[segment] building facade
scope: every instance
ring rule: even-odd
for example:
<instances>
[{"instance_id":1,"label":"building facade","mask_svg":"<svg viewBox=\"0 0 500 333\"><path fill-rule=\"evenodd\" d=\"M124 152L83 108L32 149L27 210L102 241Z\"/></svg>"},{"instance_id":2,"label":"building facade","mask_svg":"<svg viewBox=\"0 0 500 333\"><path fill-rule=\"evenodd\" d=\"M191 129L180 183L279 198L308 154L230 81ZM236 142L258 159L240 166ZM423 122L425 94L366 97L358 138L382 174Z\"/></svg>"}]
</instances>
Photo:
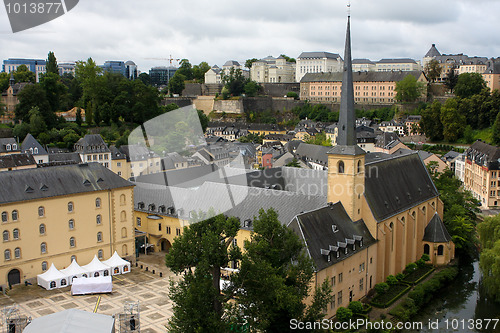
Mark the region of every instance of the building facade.
<instances>
[{"instance_id":1,"label":"building facade","mask_svg":"<svg viewBox=\"0 0 500 333\"><path fill-rule=\"evenodd\" d=\"M253 63L250 72L250 79L256 82L261 83L286 83L295 82L295 63L289 62L282 56L276 58L269 56Z\"/></svg>"},{"instance_id":2,"label":"building facade","mask_svg":"<svg viewBox=\"0 0 500 333\"><path fill-rule=\"evenodd\" d=\"M340 72L342 71L343 61L339 54L332 53L326 52L302 52L296 60L296 72L295 77L297 82L301 82L302 78L308 73L327 73Z\"/></svg>"},{"instance_id":3,"label":"building facade","mask_svg":"<svg viewBox=\"0 0 500 333\"><path fill-rule=\"evenodd\" d=\"M44 74L46 71L46 61L39 59L28 59L14 58L10 58L3 61L2 71L8 73L16 71L19 66L23 65L27 66L30 71L34 73L36 78L36 82L39 82L40 74Z\"/></svg>"}]
</instances>

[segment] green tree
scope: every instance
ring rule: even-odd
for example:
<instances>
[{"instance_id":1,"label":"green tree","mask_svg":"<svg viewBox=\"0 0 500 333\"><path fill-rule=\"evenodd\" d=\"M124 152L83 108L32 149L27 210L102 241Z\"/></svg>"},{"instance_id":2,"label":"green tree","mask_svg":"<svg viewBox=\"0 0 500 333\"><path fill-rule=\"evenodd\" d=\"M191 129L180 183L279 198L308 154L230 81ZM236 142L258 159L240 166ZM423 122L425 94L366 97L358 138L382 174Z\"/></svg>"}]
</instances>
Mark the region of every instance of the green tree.
<instances>
[{"instance_id":1,"label":"green tree","mask_svg":"<svg viewBox=\"0 0 500 333\"><path fill-rule=\"evenodd\" d=\"M425 87L424 83L418 81L413 75L410 74L400 81L396 83L395 91L397 93L395 97L396 100L402 102L415 102L418 98L422 97Z\"/></svg>"},{"instance_id":2,"label":"green tree","mask_svg":"<svg viewBox=\"0 0 500 333\"><path fill-rule=\"evenodd\" d=\"M442 70L442 68L437 60L433 59L430 61L425 65L424 72L427 78L430 82L434 82L440 77Z\"/></svg>"},{"instance_id":3,"label":"green tree","mask_svg":"<svg viewBox=\"0 0 500 333\"><path fill-rule=\"evenodd\" d=\"M486 82L484 80L481 74L477 73L463 73L458 76L457 83L455 87L455 93L457 97L463 98L467 98L480 93L483 89L487 88Z\"/></svg>"},{"instance_id":4,"label":"green tree","mask_svg":"<svg viewBox=\"0 0 500 333\"><path fill-rule=\"evenodd\" d=\"M485 218L483 222L479 223L478 228L479 236L482 247L482 251L480 255L480 266L483 273L483 282L487 293L498 301L500 301L500 215L495 215L497 216Z\"/></svg>"},{"instance_id":5,"label":"green tree","mask_svg":"<svg viewBox=\"0 0 500 333\"><path fill-rule=\"evenodd\" d=\"M22 122L24 123L17 124L14 126L13 131L13 135L21 140L25 140L24 139L30 131L30 126L28 122Z\"/></svg>"},{"instance_id":6,"label":"green tree","mask_svg":"<svg viewBox=\"0 0 500 333\"><path fill-rule=\"evenodd\" d=\"M209 120L207 116L206 116L202 110L197 110L198 115L203 132L205 133L206 129L207 129Z\"/></svg>"},{"instance_id":7,"label":"green tree","mask_svg":"<svg viewBox=\"0 0 500 333\"><path fill-rule=\"evenodd\" d=\"M328 139L325 132L322 132L317 134L313 137L308 138L310 139L305 140L305 143L317 145L326 146L333 146L329 137Z\"/></svg>"},{"instance_id":8,"label":"green tree","mask_svg":"<svg viewBox=\"0 0 500 333\"><path fill-rule=\"evenodd\" d=\"M442 105L438 101L434 101L433 103L423 110L422 114L422 118L420 122L420 127L427 137L434 141L443 139L443 125L441 121L441 109Z\"/></svg>"},{"instance_id":9,"label":"green tree","mask_svg":"<svg viewBox=\"0 0 500 333\"><path fill-rule=\"evenodd\" d=\"M301 168L301 167L297 159L295 158L293 158L292 161L291 161L284 166L291 167Z\"/></svg>"},{"instance_id":10,"label":"green tree","mask_svg":"<svg viewBox=\"0 0 500 333\"><path fill-rule=\"evenodd\" d=\"M53 52L51 50L48 54L48 57L46 63L46 73L52 73L57 75L58 77L59 75L59 70L56 58Z\"/></svg>"},{"instance_id":11,"label":"green tree","mask_svg":"<svg viewBox=\"0 0 500 333\"><path fill-rule=\"evenodd\" d=\"M339 307L336 312L336 317L338 321L343 322L347 322L352 319L353 314L352 310L349 309L344 307Z\"/></svg>"},{"instance_id":12,"label":"green tree","mask_svg":"<svg viewBox=\"0 0 500 333\"><path fill-rule=\"evenodd\" d=\"M29 112L33 107L37 107L42 115L47 126L50 128L54 127L56 123L56 119L55 115L51 110L49 103L48 103L44 89L38 84L32 84L25 87L17 95L19 102L16 106L15 111L15 120L20 121L29 122Z\"/></svg>"},{"instance_id":13,"label":"green tree","mask_svg":"<svg viewBox=\"0 0 500 333\"><path fill-rule=\"evenodd\" d=\"M314 273L313 263L304 251L304 245L292 230L279 222L277 214L272 208L267 211L260 209L258 217L253 220L253 232L249 241L245 241L245 252L241 261L240 271L231 278L231 286L229 290L234 294L237 301L234 307L241 312L242 316L250 325L251 329L256 331L277 332L288 331L290 320L294 318L301 320L312 321L321 320L324 315L322 311L330 301L331 288L326 280L314 291L314 296L311 305L306 306L304 301L310 294L310 283Z\"/></svg>"},{"instance_id":14,"label":"green tree","mask_svg":"<svg viewBox=\"0 0 500 333\"><path fill-rule=\"evenodd\" d=\"M26 65L21 65L17 67L16 71L13 72L14 78L16 83L24 82L28 82L35 83L36 81L36 77L35 73L31 72Z\"/></svg>"},{"instance_id":15,"label":"green tree","mask_svg":"<svg viewBox=\"0 0 500 333\"><path fill-rule=\"evenodd\" d=\"M247 97L255 97L257 93L261 90L261 87L257 82L253 81L249 81L245 84L244 89L244 91Z\"/></svg>"},{"instance_id":16,"label":"green tree","mask_svg":"<svg viewBox=\"0 0 500 333\"><path fill-rule=\"evenodd\" d=\"M33 107L28 113L29 118L30 132L32 135L36 137L47 130L47 126L43 117L38 107Z\"/></svg>"},{"instance_id":17,"label":"green tree","mask_svg":"<svg viewBox=\"0 0 500 333\"><path fill-rule=\"evenodd\" d=\"M9 81L10 77L9 73L4 72L0 72L0 93L3 92L8 89L9 85Z\"/></svg>"},{"instance_id":18,"label":"green tree","mask_svg":"<svg viewBox=\"0 0 500 333\"><path fill-rule=\"evenodd\" d=\"M168 85L169 87L170 92L174 94L181 94L185 87L185 83L186 77L180 72L178 70L170 80Z\"/></svg>"},{"instance_id":19,"label":"green tree","mask_svg":"<svg viewBox=\"0 0 500 333\"><path fill-rule=\"evenodd\" d=\"M285 59L287 62L296 63L296 59L294 58L292 58L284 54L279 55L284 58L285 58Z\"/></svg>"},{"instance_id":20,"label":"green tree","mask_svg":"<svg viewBox=\"0 0 500 333\"><path fill-rule=\"evenodd\" d=\"M173 315L169 323L169 332L224 332L226 324L223 314L223 306L229 299L227 295L222 294L220 289L221 267L227 267L229 262L241 259L241 250L233 244L233 240L239 230L240 224L239 220L235 218L226 218L222 214L207 220L191 224L189 228L184 228L182 235L176 238L169 252L166 256L166 265L176 274L183 273L183 279L178 283L172 282L170 296L174 303Z\"/></svg>"},{"instance_id":21,"label":"green tree","mask_svg":"<svg viewBox=\"0 0 500 333\"><path fill-rule=\"evenodd\" d=\"M51 110L52 112L56 112L60 110L60 101L61 97L65 94L67 89L64 84L60 82L60 78L58 74L55 74L51 72L47 72L40 80L41 87L45 90L45 94Z\"/></svg>"},{"instance_id":22,"label":"green tree","mask_svg":"<svg viewBox=\"0 0 500 333\"><path fill-rule=\"evenodd\" d=\"M234 96L240 96L244 92L245 84L249 81L243 77L243 73L240 68L236 69L233 66L227 74L224 70L224 74L222 76L222 81L225 87L228 91L228 93Z\"/></svg>"},{"instance_id":23,"label":"green tree","mask_svg":"<svg viewBox=\"0 0 500 333\"><path fill-rule=\"evenodd\" d=\"M445 140L449 142L455 142L463 136L466 126L466 120L464 115L459 112L458 107L458 101L453 98L447 100L441 109L441 122L443 126L443 135Z\"/></svg>"},{"instance_id":24,"label":"green tree","mask_svg":"<svg viewBox=\"0 0 500 333\"><path fill-rule=\"evenodd\" d=\"M76 112L76 116L75 120L76 124L80 127L82 124L82 111L80 107L78 107Z\"/></svg>"},{"instance_id":25,"label":"green tree","mask_svg":"<svg viewBox=\"0 0 500 333\"><path fill-rule=\"evenodd\" d=\"M494 144L499 145L500 145L500 112L498 112L497 115L496 119L493 126L493 137L492 139Z\"/></svg>"},{"instance_id":26,"label":"green tree","mask_svg":"<svg viewBox=\"0 0 500 333\"><path fill-rule=\"evenodd\" d=\"M455 70L454 66L448 73L445 79L444 85L453 93L454 90L456 85L458 82L458 76L455 71Z\"/></svg>"},{"instance_id":27,"label":"green tree","mask_svg":"<svg viewBox=\"0 0 500 333\"><path fill-rule=\"evenodd\" d=\"M177 71L176 70L176 74L178 73L184 76L185 78L185 80L192 80L194 76L193 73L193 69L191 64L188 59L183 59L180 61L180 65Z\"/></svg>"},{"instance_id":28,"label":"green tree","mask_svg":"<svg viewBox=\"0 0 500 333\"><path fill-rule=\"evenodd\" d=\"M245 62L245 67L249 69L251 69L252 66L254 62L256 62L259 60L256 58L250 58L252 59L247 59Z\"/></svg>"},{"instance_id":29,"label":"green tree","mask_svg":"<svg viewBox=\"0 0 500 333\"><path fill-rule=\"evenodd\" d=\"M142 81L145 85L151 85L151 81L150 77L148 73L141 73L140 75L139 73L138 79Z\"/></svg>"},{"instance_id":30,"label":"green tree","mask_svg":"<svg viewBox=\"0 0 500 333\"><path fill-rule=\"evenodd\" d=\"M76 65L75 70L76 77L80 83L82 88L83 105L88 105L89 101L91 104L91 108L96 106L102 85L102 78L99 76L102 72L102 68L96 65L96 64L92 58L88 58L88 61L77 61ZM87 118L87 122L89 121Z\"/></svg>"},{"instance_id":31,"label":"green tree","mask_svg":"<svg viewBox=\"0 0 500 333\"><path fill-rule=\"evenodd\" d=\"M194 65L193 68L193 78L200 83L204 83L205 75L206 72L211 68L207 62L202 62L198 65Z\"/></svg>"}]
</instances>

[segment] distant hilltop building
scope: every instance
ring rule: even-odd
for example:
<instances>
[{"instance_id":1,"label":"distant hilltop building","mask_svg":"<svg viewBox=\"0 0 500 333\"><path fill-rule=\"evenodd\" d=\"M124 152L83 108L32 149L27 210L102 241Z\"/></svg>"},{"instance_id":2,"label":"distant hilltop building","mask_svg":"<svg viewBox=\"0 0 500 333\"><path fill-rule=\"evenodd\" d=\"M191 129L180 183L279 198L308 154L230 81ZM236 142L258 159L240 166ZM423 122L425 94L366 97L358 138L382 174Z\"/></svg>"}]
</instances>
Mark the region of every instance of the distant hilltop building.
<instances>
[{"instance_id":1,"label":"distant hilltop building","mask_svg":"<svg viewBox=\"0 0 500 333\"><path fill-rule=\"evenodd\" d=\"M222 84L224 74L225 75L229 75L231 69L237 70L241 70L243 77L248 78L250 77L249 71L244 69L242 65L238 61L232 60L227 60L221 68L216 65L212 66L212 68L205 73L205 84Z\"/></svg>"},{"instance_id":2,"label":"distant hilltop building","mask_svg":"<svg viewBox=\"0 0 500 333\"><path fill-rule=\"evenodd\" d=\"M168 85L169 81L174 75L177 70L177 68L172 66L167 67L165 66L157 66L159 67L154 67L150 69L149 73L150 79L151 84L158 87Z\"/></svg>"},{"instance_id":3,"label":"distant hilltop building","mask_svg":"<svg viewBox=\"0 0 500 333\"><path fill-rule=\"evenodd\" d=\"M295 63L289 62L282 56L276 58L269 56L253 63L250 72L250 78L254 81L261 83L284 83L295 82Z\"/></svg>"},{"instance_id":4,"label":"distant hilltop building","mask_svg":"<svg viewBox=\"0 0 500 333\"><path fill-rule=\"evenodd\" d=\"M4 72L10 73L16 71L19 66L23 65L27 66L29 70L35 73L36 78L36 82L39 82L40 74L44 74L46 71L46 61L41 59L30 59L14 58L10 58L3 61L2 70Z\"/></svg>"},{"instance_id":5,"label":"distant hilltop building","mask_svg":"<svg viewBox=\"0 0 500 333\"><path fill-rule=\"evenodd\" d=\"M135 80L138 76L138 72L137 65L132 61L122 62L124 61L105 61L104 65L100 66L104 71L106 71L121 74L125 77L130 80Z\"/></svg>"},{"instance_id":6,"label":"distant hilltop building","mask_svg":"<svg viewBox=\"0 0 500 333\"><path fill-rule=\"evenodd\" d=\"M340 72L342 71L343 61L340 55L335 53L323 52L302 52L296 60L296 78L297 82L300 82L303 76L308 73L319 73Z\"/></svg>"}]
</instances>

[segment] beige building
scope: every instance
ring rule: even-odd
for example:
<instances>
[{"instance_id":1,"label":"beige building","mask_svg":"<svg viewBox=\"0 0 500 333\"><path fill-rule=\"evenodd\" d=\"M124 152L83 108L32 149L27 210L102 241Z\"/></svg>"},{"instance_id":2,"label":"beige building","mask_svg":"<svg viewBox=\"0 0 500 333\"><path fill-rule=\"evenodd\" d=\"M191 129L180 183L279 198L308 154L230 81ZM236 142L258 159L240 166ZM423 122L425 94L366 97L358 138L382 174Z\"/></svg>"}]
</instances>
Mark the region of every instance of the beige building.
<instances>
[{"instance_id":1,"label":"beige building","mask_svg":"<svg viewBox=\"0 0 500 333\"><path fill-rule=\"evenodd\" d=\"M339 54L326 52L302 52L296 60L296 72L295 77L297 82L301 82L302 78L308 73L326 73L341 72L343 67L343 61Z\"/></svg>"},{"instance_id":2,"label":"beige building","mask_svg":"<svg viewBox=\"0 0 500 333\"><path fill-rule=\"evenodd\" d=\"M488 61L488 66L484 73L482 74L490 91L496 90L500 90L500 58L494 59L493 58Z\"/></svg>"},{"instance_id":3,"label":"beige building","mask_svg":"<svg viewBox=\"0 0 500 333\"><path fill-rule=\"evenodd\" d=\"M465 153L464 187L471 192L475 198L479 200L483 208L500 208L500 169L499 165L500 155L500 147L489 145L481 141L476 141Z\"/></svg>"},{"instance_id":4,"label":"beige building","mask_svg":"<svg viewBox=\"0 0 500 333\"><path fill-rule=\"evenodd\" d=\"M428 82L422 72L359 72L353 73L354 97L355 102L359 104L371 104L375 103L386 104L391 104L395 102L396 90L395 92L396 83L402 80L408 75L412 75L416 78L418 82ZM300 99L303 100L333 102L340 102L341 91L342 87L342 73L320 73L318 74L306 74L302 79L300 83ZM422 98L427 94L424 91Z\"/></svg>"},{"instance_id":5,"label":"beige building","mask_svg":"<svg viewBox=\"0 0 500 333\"><path fill-rule=\"evenodd\" d=\"M0 116L0 122L4 124L12 123L15 117L14 111L16 106L19 102L17 96L25 87L32 83L16 83L12 75L9 81L9 86L6 91L2 92L1 98L1 102L4 107L4 114Z\"/></svg>"},{"instance_id":6,"label":"beige building","mask_svg":"<svg viewBox=\"0 0 500 333\"><path fill-rule=\"evenodd\" d=\"M12 285L21 283L42 273L53 264L59 268L68 267L74 258L81 264L88 264L96 254L101 259L108 259L116 250L123 258L134 254L133 202L133 184L119 177L98 163L85 164L15 171L0 173L1 190L0 205L3 240L1 248L3 255L0 266L0 285Z\"/></svg>"},{"instance_id":7,"label":"beige building","mask_svg":"<svg viewBox=\"0 0 500 333\"><path fill-rule=\"evenodd\" d=\"M111 169L111 153L106 143L103 139L100 134L87 134L82 138L77 141L74 146L74 151L78 153L82 162L97 162L109 169Z\"/></svg>"},{"instance_id":8,"label":"beige building","mask_svg":"<svg viewBox=\"0 0 500 333\"><path fill-rule=\"evenodd\" d=\"M368 59L353 59L352 64L352 68L353 72L361 72L376 71L376 63Z\"/></svg>"},{"instance_id":9,"label":"beige building","mask_svg":"<svg viewBox=\"0 0 500 333\"><path fill-rule=\"evenodd\" d=\"M288 62L284 57L280 56L277 58L271 57L273 56L269 56L253 63L250 72L250 79L256 82L261 83L284 83L295 82L295 63Z\"/></svg>"},{"instance_id":10,"label":"beige building","mask_svg":"<svg viewBox=\"0 0 500 333\"><path fill-rule=\"evenodd\" d=\"M399 59L382 59L375 64L375 71L380 72L403 71L422 71L422 67L419 61L418 62L412 59L406 58Z\"/></svg>"},{"instance_id":11,"label":"beige building","mask_svg":"<svg viewBox=\"0 0 500 333\"><path fill-rule=\"evenodd\" d=\"M161 172L162 171L161 160L160 156L141 145L124 145L117 148L113 146L109 149L111 157L111 170L120 176L125 179L129 179L144 175Z\"/></svg>"}]
</instances>

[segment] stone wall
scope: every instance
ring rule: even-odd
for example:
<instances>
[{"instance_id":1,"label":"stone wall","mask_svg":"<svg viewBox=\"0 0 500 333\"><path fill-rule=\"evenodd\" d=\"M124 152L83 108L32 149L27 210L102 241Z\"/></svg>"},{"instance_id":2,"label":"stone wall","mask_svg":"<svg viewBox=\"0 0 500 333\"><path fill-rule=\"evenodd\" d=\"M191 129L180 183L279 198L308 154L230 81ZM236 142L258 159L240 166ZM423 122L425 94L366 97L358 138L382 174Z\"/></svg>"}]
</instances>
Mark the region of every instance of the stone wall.
<instances>
[{"instance_id":1,"label":"stone wall","mask_svg":"<svg viewBox=\"0 0 500 333\"><path fill-rule=\"evenodd\" d=\"M201 110L207 115L213 110L214 110L214 96L198 96L197 98L193 100L193 104L194 104L196 109Z\"/></svg>"},{"instance_id":2,"label":"stone wall","mask_svg":"<svg viewBox=\"0 0 500 333\"><path fill-rule=\"evenodd\" d=\"M184 97L175 97L171 98L164 98L161 103L163 104L161 105L167 105L173 103L177 104L179 107L183 107L194 104L193 103L193 99L192 98Z\"/></svg>"},{"instance_id":3,"label":"stone wall","mask_svg":"<svg viewBox=\"0 0 500 333\"><path fill-rule=\"evenodd\" d=\"M233 113L234 114L243 114L244 112L243 100L242 99L238 99L236 100L214 100L214 102L213 109L217 112Z\"/></svg>"},{"instance_id":4,"label":"stone wall","mask_svg":"<svg viewBox=\"0 0 500 333\"><path fill-rule=\"evenodd\" d=\"M288 92L295 92L299 95L300 87L300 83L260 83L263 88L263 94L273 97L281 97L285 96Z\"/></svg>"}]
</instances>

